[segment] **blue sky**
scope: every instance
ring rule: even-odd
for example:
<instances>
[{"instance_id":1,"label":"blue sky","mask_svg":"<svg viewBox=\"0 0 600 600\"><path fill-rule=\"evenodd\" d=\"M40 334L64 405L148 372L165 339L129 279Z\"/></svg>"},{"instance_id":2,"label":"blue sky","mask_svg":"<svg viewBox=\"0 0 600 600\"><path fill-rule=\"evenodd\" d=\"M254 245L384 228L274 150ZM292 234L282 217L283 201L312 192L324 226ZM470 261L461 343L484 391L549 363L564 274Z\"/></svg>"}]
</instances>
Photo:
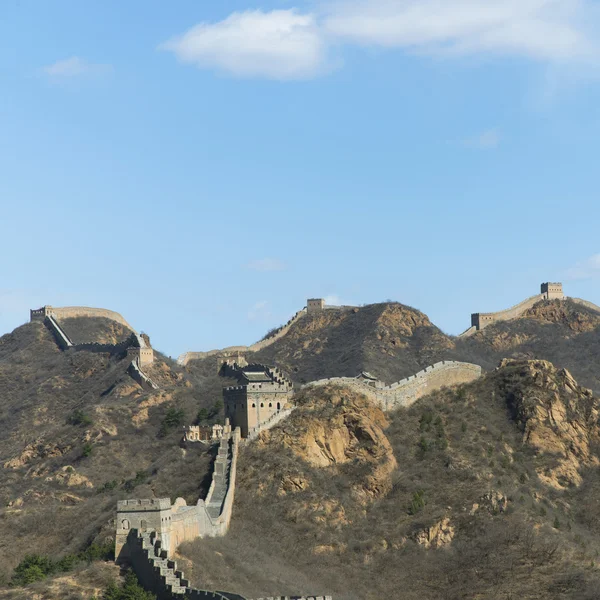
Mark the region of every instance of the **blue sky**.
<instances>
[{"instance_id":1,"label":"blue sky","mask_svg":"<svg viewBox=\"0 0 600 600\"><path fill-rule=\"evenodd\" d=\"M137 328L149 332L155 347L171 355L254 341L302 307L307 297L328 297L356 305L391 299L418 307L446 332L459 333L470 324L470 312L499 310L537 292L542 281L564 281L566 293L600 303L600 269L598 179L600 24L597 1L585 0L342 0L338 2L154 1L104 2L5 0L0 4L0 195L0 333L28 320L28 309L46 304L99 306L120 311Z\"/></svg>"}]
</instances>

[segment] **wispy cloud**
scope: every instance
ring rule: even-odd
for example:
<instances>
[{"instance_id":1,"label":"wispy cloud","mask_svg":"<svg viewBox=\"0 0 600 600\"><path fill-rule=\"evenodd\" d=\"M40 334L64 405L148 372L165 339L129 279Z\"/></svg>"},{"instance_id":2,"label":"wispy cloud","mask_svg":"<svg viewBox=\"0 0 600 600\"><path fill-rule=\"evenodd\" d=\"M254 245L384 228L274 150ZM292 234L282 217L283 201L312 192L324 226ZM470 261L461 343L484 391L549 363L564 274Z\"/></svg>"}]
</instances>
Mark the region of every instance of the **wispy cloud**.
<instances>
[{"instance_id":1,"label":"wispy cloud","mask_svg":"<svg viewBox=\"0 0 600 600\"><path fill-rule=\"evenodd\" d=\"M258 10L233 13L222 21L215 23L200 23L182 34L160 45L159 49L171 51L182 61L203 68L212 68L241 77L261 77L273 79L305 79L314 76L323 68L325 60L325 42L313 14L301 14L294 9L265 12Z\"/></svg>"},{"instance_id":2,"label":"wispy cloud","mask_svg":"<svg viewBox=\"0 0 600 600\"><path fill-rule=\"evenodd\" d=\"M583 64L596 70L600 54L598 41L599 11L593 0L329 0L319 4L313 12L302 13L297 9L235 12L217 23L203 22L160 45L160 49L172 52L182 61L203 68L215 69L240 77L258 77L283 80L310 78L326 72L330 62L331 49L346 45L375 46L423 55L452 57L492 55L513 56L550 64Z\"/></svg>"},{"instance_id":3,"label":"wispy cloud","mask_svg":"<svg viewBox=\"0 0 600 600\"><path fill-rule=\"evenodd\" d=\"M285 270L286 266L284 262L278 259L272 258L265 258L252 261L246 265L246 269L262 272L282 271Z\"/></svg>"},{"instance_id":4,"label":"wispy cloud","mask_svg":"<svg viewBox=\"0 0 600 600\"><path fill-rule=\"evenodd\" d=\"M565 278L569 280L579 280L590 279L600 277L600 254L595 254L585 260L578 263L566 271Z\"/></svg>"},{"instance_id":5,"label":"wispy cloud","mask_svg":"<svg viewBox=\"0 0 600 600\"><path fill-rule=\"evenodd\" d=\"M489 53L521 56L544 61L564 61L589 59L597 54L598 47L588 29L589 18L596 15L592 0L344 0L331 3L323 26L332 35L358 44L400 48L434 55L459 55Z\"/></svg>"},{"instance_id":6,"label":"wispy cloud","mask_svg":"<svg viewBox=\"0 0 600 600\"><path fill-rule=\"evenodd\" d=\"M49 77L53 79L64 79L78 77L88 75L96 75L110 72L113 66L106 64L99 64L91 63L77 56L74 56L63 60L60 60L50 65L43 67L42 71Z\"/></svg>"},{"instance_id":7,"label":"wispy cloud","mask_svg":"<svg viewBox=\"0 0 600 600\"><path fill-rule=\"evenodd\" d=\"M268 301L259 301L252 306L248 311L248 319L251 321L262 320L266 320L270 319L272 315L270 309Z\"/></svg>"},{"instance_id":8,"label":"wispy cloud","mask_svg":"<svg viewBox=\"0 0 600 600\"><path fill-rule=\"evenodd\" d=\"M500 145L501 139L499 131L495 129L489 129L475 136L467 138L462 141L462 145L469 148L484 150L488 150L496 148Z\"/></svg>"}]
</instances>

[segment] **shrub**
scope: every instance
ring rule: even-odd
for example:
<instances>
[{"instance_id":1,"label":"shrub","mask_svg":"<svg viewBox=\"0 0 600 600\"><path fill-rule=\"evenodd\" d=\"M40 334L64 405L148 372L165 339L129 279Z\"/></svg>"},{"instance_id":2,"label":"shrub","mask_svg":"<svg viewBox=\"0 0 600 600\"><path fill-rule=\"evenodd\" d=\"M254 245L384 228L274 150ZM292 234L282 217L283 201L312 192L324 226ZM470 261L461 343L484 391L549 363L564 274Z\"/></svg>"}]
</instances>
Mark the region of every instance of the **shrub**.
<instances>
[{"instance_id":1,"label":"shrub","mask_svg":"<svg viewBox=\"0 0 600 600\"><path fill-rule=\"evenodd\" d=\"M93 421L90 416L85 413L80 409L76 409L69 417L67 421L69 424L77 426L80 425L87 426L92 425Z\"/></svg>"},{"instance_id":2,"label":"shrub","mask_svg":"<svg viewBox=\"0 0 600 600\"><path fill-rule=\"evenodd\" d=\"M125 581L122 587L113 582L106 589L102 597L102 600L156 600L156 596L146 591L140 586L136 577L132 572L128 572L125 578Z\"/></svg>"},{"instance_id":3,"label":"shrub","mask_svg":"<svg viewBox=\"0 0 600 600\"><path fill-rule=\"evenodd\" d=\"M133 491L137 486L142 484L146 482L150 476L149 472L141 470L137 472L134 479L128 480L124 483L124 489L129 492Z\"/></svg>"},{"instance_id":4,"label":"shrub","mask_svg":"<svg viewBox=\"0 0 600 600\"><path fill-rule=\"evenodd\" d=\"M425 507L426 503L425 495L423 490L419 490L414 493L412 498L411 503L408 508L408 514L414 515L421 511Z\"/></svg>"},{"instance_id":5,"label":"shrub","mask_svg":"<svg viewBox=\"0 0 600 600\"><path fill-rule=\"evenodd\" d=\"M24 586L43 579L50 574L55 571L55 566L51 559L46 556L35 554L25 555L25 557L14 570L11 582L13 585Z\"/></svg>"},{"instance_id":6,"label":"shrub","mask_svg":"<svg viewBox=\"0 0 600 600\"><path fill-rule=\"evenodd\" d=\"M112 480L107 482L105 482L99 489L98 487L97 493L101 493L111 491L117 487L118 485L118 481L116 480Z\"/></svg>"},{"instance_id":7,"label":"shrub","mask_svg":"<svg viewBox=\"0 0 600 600\"><path fill-rule=\"evenodd\" d=\"M67 554L55 562L47 556L35 554L27 555L15 569L11 581L11 585L15 586L25 586L36 581L39 581L52 574L71 571L79 562L91 562L97 560L102 560L106 561L114 559L114 540L108 540L101 544L92 544L78 554Z\"/></svg>"},{"instance_id":8,"label":"shrub","mask_svg":"<svg viewBox=\"0 0 600 600\"><path fill-rule=\"evenodd\" d=\"M158 434L162 437L166 435L169 431L182 425L185 419L185 413L182 409L178 409L173 407L168 409L163 420Z\"/></svg>"},{"instance_id":9,"label":"shrub","mask_svg":"<svg viewBox=\"0 0 600 600\"><path fill-rule=\"evenodd\" d=\"M89 443L84 444L83 448L82 449L82 457L84 457L84 458L88 457L92 454L93 450L93 448L92 444L88 442Z\"/></svg>"}]
</instances>

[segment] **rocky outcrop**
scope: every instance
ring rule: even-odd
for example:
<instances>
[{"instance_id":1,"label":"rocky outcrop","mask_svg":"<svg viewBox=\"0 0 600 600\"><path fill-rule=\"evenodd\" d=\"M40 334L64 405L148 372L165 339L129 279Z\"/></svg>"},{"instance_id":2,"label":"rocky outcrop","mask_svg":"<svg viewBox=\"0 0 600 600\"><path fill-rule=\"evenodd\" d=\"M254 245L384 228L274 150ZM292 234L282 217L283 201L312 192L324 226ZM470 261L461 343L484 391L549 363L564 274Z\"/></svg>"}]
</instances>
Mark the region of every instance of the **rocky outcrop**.
<instances>
[{"instance_id":1,"label":"rocky outcrop","mask_svg":"<svg viewBox=\"0 0 600 600\"><path fill-rule=\"evenodd\" d=\"M523 317L537 320L543 323L555 323L565 325L574 332L580 333L592 331L600 325L600 314L592 311L588 308L570 300L555 300L551 301L538 303L526 312Z\"/></svg>"},{"instance_id":2,"label":"rocky outcrop","mask_svg":"<svg viewBox=\"0 0 600 600\"><path fill-rule=\"evenodd\" d=\"M559 489L580 485L582 480L580 472L585 467L600 464L592 449L599 436L598 422L600 403L589 390L580 386L566 369L559 369L547 361L535 360L508 360L503 360L495 376L512 416L523 432L523 442L535 450L539 457L544 457L537 468L538 475L546 484Z\"/></svg>"},{"instance_id":3,"label":"rocky outcrop","mask_svg":"<svg viewBox=\"0 0 600 600\"><path fill-rule=\"evenodd\" d=\"M430 526L418 531L414 537L416 543L426 549L435 549L447 546L451 543L455 535L455 528L448 517L447 516Z\"/></svg>"},{"instance_id":4,"label":"rocky outcrop","mask_svg":"<svg viewBox=\"0 0 600 600\"><path fill-rule=\"evenodd\" d=\"M362 502L368 502L387 493L391 487L391 473L398 467L390 442L384 434L389 422L381 409L375 406L364 396L346 388L338 386L330 386L300 393L297 401L299 405L286 422L286 426L261 433L259 437L259 445L282 446L288 448L301 459L313 467L334 469L347 463L370 466L369 472L354 489L357 497Z\"/></svg>"}]
</instances>

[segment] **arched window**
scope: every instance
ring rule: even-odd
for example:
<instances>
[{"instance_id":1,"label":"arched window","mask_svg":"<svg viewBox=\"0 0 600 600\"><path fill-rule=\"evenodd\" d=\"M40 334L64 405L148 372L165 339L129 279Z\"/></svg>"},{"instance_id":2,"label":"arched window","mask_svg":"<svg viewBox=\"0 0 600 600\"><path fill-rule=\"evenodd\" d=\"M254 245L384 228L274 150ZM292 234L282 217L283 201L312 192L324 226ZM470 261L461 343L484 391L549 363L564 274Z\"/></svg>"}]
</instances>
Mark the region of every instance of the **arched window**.
<instances>
[{"instance_id":1,"label":"arched window","mask_svg":"<svg viewBox=\"0 0 600 600\"><path fill-rule=\"evenodd\" d=\"M255 408L256 406L256 404L254 403L252 403L252 407Z\"/></svg>"},{"instance_id":2,"label":"arched window","mask_svg":"<svg viewBox=\"0 0 600 600\"><path fill-rule=\"evenodd\" d=\"M280 404L281 403L277 402L277 409L279 412L280 408Z\"/></svg>"},{"instance_id":3,"label":"arched window","mask_svg":"<svg viewBox=\"0 0 600 600\"><path fill-rule=\"evenodd\" d=\"M122 522L122 529L127 530L129 530L130 526L130 524L129 520L125 519Z\"/></svg>"},{"instance_id":4,"label":"arched window","mask_svg":"<svg viewBox=\"0 0 600 600\"><path fill-rule=\"evenodd\" d=\"M145 520L141 520L140 523L140 531L145 532L147 528L147 521Z\"/></svg>"},{"instance_id":5,"label":"arched window","mask_svg":"<svg viewBox=\"0 0 600 600\"><path fill-rule=\"evenodd\" d=\"M272 408L272 403L269 403L269 408Z\"/></svg>"},{"instance_id":6,"label":"arched window","mask_svg":"<svg viewBox=\"0 0 600 600\"><path fill-rule=\"evenodd\" d=\"M260 407L263 408L264 406L263 402L262 404L261 402Z\"/></svg>"}]
</instances>

